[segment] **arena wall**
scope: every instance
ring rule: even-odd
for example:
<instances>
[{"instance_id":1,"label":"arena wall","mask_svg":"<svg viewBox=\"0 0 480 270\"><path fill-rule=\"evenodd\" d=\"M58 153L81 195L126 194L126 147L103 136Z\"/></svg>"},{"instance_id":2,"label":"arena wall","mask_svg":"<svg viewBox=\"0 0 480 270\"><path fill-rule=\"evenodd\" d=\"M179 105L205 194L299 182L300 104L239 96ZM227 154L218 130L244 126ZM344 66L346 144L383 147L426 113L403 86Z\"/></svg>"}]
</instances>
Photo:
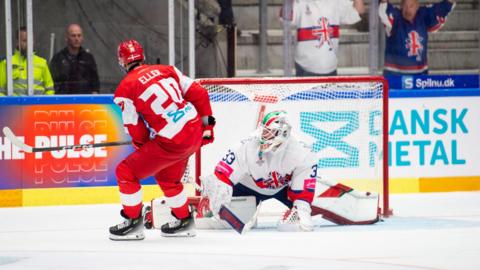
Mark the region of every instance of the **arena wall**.
<instances>
[{"instance_id":1,"label":"arena wall","mask_svg":"<svg viewBox=\"0 0 480 270\"><path fill-rule=\"evenodd\" d=\"M389 131L390 193L400 193L460 191L480 190L480 148L477 143L480 136L480 89L478 85L478 75L467 77L461 76L443 76L419 78L402 77L391 81L389 117ZM125 146L82 150L78 151L68 150L29 154L21 152L2 135L0 141L0 206L22 206L109 203L120 202L115 177L115 165L134 149L130 146ZM122 126L120 110L113 104L111 95L92 96L67 96L0 97L0 127L8 126L28 143L38 146L54 146L60 144L75 144L89 142L129 140ZM225 151L223 147L206 146L202 152L203 169L209 170L220 157L208 153ZM230 115L220 102L213 100L214 114L239 122L239 127L244 123L252 120L245 116ZM162 195L152 178L143 180L145 201ZM229 133L219 125L216 130L217 137ZM245 106L238 102L227 106ZM193 195L193 188L189 185L189 192ZM239 139L231 138L233 144Z\"/></svg>"}]
</instances>

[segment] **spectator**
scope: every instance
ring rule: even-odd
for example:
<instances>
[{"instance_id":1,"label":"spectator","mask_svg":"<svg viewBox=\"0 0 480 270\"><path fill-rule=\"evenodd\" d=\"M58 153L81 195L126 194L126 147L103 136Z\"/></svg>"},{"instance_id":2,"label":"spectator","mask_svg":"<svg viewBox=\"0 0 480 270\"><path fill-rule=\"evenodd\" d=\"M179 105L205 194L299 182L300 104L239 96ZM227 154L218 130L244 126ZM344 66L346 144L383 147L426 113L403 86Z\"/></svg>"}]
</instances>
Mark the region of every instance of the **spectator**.
<instances>
[{"instance_id":1,"label":"spectator","mask_svg":"<svg viewBox=\"0 0 480 270\"><path fill-rule=\"evenodd\" d=\"M219 24L223 25L232 26L234 23L234 16L232 6L232 1L230 0L218 0L218 4L220 5L221 11L219 15Z\"/></svg>"},{"instance_id":2,"label":"spectator","mask_svg":"<svg viewBox=\"0 0 480 270\"><path fill-rule=\"evenodd\" d=\"M27 66L27 32L26 27L20 27L17 38L16 48L12 57L12 67L13 89L14 95L28 95ZM36 55L33 55L33 63L34 95L54 95L54 84L46 60ZM3 60L0 64L0 96L4 96L7 95L7 74L6 60Z\"/></svg>"},{"instance_id":3,"label":"spectator","mask_svg":"<svg viewBox=\"0 0 480 270\"><path fill-rule=\"evenodd\" d=\"M297 39L295 51L295 67L297 76L328 76L337 75L337 56L339 36L339 24L353 24L361 20L360 15L364 13L365 9L363 0L339 0L335 1L327 0L298 0L293 2L292 13L291 18L286 18L292 21L292 25L297 28Z\"/></svg>"},{"instance_id":4,"label":"spectator","mask_svg":"<svg viewBox=\"0 0 480 270\"><path fill-rule=\"evenodd\" d=\"M93 56L82 47L82 44L84 39L82 29L78 24L70 24L67 28L65 34L65 39L67 46L59 52L55 54L50 64L54 81L55 81L55 90L57 94L98 94L100 86L96 63Z\"/></svg>"},{"instance_id":5,"label":"spectator","mask_svg":"<svg viewBox=\"0 0 480 270\"><path fill-rule=\"evenodd\" d=\"M442 0L442 2L431 5L420 7L418 0L402 0L400 4L400 9L387 2L386 0L382 0L379 6L379 15L381 20L385 27L386 35L385 61L384 68L384 75L421 74L428 74L427 50L428 42L428 32L434 32L440 29L445 22L446 17L453 8L454 4L453 0Z\"/></svg>"}]
</instances>

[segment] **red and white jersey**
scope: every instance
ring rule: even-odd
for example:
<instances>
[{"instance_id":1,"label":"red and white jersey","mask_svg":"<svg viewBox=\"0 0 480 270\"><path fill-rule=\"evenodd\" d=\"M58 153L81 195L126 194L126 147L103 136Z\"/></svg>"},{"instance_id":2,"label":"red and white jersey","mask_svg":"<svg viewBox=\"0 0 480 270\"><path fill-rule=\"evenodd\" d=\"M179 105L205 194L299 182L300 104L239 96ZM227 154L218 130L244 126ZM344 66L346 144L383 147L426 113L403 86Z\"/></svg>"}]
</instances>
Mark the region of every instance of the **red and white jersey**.
<instances>
[{"instance_id":1,"label":"red and white jersey","mask_svg":"<svg viewBox=\"0 0 480 270\"><path fill-rule=\"evenodd\" d=\"M293 0L292 25L296 27L297 31L295 54L295 62L302 66L307 71L319 74L325 74L333 72L337 69L337 56L339 37L340 34L339 25L344 24L353 24L360 21L360 17L351 0Z\"/></svg>"},{"instance_id":2,"label":"red and white jersey","mask_svg":"<svg viewBox=\"0 0 480 270\"><path fill-rule=\"evenodd\" d=\"M273 195L285 188L289 188L287 192L290 200L294 201L300 199L311 203L313 199L314 195L317 172L317 159L309 147L308 148L292 136L273 152L271 151L264 153L262 159L259 158L259 150L260 144L258 136L251 136L241 142L238 146L227 151L226 155L218 163L215 168L215 174L220 180L232 185L239 183L261 194L268 195Z\"/></svg>"},{"instance_id":3,"label":"red and white jersey","mask_svg":"<svg viewBox=\"0 0 480 270\"><path fill-rule=\"evenodd\" d=\"M208 94L206 90L190 78L183 75L179 70L172 66L160 65L140 65L130 71L120 83L114 94L114 102L121 107L124 126L134 142L145 143L151 137L159 136L161 140L168 140L178 144L189 136L189 128L195 124L199 126L200 116L212 115Z\"/></svg>"}]
</instances>

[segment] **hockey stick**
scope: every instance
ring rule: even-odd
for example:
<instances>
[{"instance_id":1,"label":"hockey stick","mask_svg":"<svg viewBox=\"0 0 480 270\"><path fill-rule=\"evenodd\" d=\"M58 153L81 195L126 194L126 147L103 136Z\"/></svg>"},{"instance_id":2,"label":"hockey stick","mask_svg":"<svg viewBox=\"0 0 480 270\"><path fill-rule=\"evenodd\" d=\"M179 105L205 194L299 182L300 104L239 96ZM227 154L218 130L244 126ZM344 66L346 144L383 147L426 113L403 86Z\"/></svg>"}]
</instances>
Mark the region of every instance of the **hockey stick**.
<instances>
[{"instance_id":1,"label":"hockey stick","mask_svg":"<svg viewBox=\"0 0 480 270\"><path fill-rule=\"evenodd\" d=\"M222 205L219 211L219 215L221 219L225 220L232 228L240 234L243 234L249 231L254 225L257 219L257 218L262 201L257 206L256 210L253 216L249 220L248 222L244 223L228 206ZM257 116L257 120L254 128L257 129L260 125L264 116L266 108L266 104L262 103L261 104L258 110ZM277 100L269 100L272 98L266 97L256 97L253 99L259 99L259 101L270 103L275 103Z\"/></svg>"},{"instance_id":2,"label":"hockey stick","mask_svg":"<svg viewBox=\"0 0 480 270\"><path fill-rule=\"evenodd\" d=\"M257 219L257 218L260 208L262 202L260 202L257 206L256 210L253 216L250 218L248 222L244 223L228 206L222 205L220 209L219 214L220 218L224 220L236 231L240 234L244 234L249 231L254 225Z\"/></svg>"},{"instance_id":3,"label":"hockey stick","mask_svg":"<svg viewBox=\"0 0 480 270\"><path fill-rule=\"evenodd\" d=\"M51 147L33 147L26 144L21 140L13 133L9 127L4 127L3 130L4 135L12 142L12 144L16 146L21 150L28 153L41 152L55 151L62 150L68 150L70 149L75 150L93 148L99 147L116 146L127 145L131 144L131 141L124 141L108 142L88 144L83 144L71 145Z\"/></svg>"}]
</instances>

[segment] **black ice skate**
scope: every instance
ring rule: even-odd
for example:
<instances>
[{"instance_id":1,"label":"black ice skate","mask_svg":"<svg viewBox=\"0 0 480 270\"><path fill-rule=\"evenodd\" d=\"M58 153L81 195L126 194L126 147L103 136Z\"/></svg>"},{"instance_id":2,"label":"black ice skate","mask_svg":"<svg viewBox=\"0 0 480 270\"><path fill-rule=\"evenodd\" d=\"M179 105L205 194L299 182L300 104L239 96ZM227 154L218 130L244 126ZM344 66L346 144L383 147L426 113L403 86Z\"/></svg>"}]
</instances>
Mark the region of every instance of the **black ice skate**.
<instances>
[{"instance_id":1,"label":"black ice skate","mask_svg":"<svg viewBox=\"0 0 480 270\"><path fill-rule=\"evenodd\" d=\"M113 240L123 241L124 240L142 240L145 238L143 230L143 217L141 216L135 219L132 219L126 216L122 209L121 215L125 220L121 223L114 226L110 227L109 232L110 230L110 239Z\"/></svg>"},{"instance_id":2,"label":"black ice skate","mask_svg":"<svg viewBox=\"0 0 480 270\"><path fill-rule=\"evenodd\" d=\"M183 219L176 219L175 221L169 222L161 226L161 228L162 236L169 237L192 237L196 235L195 225L192 211L189 216ZM172 215L175 216L173 213L172 211Z\"/></svg>"}]
</instances>

